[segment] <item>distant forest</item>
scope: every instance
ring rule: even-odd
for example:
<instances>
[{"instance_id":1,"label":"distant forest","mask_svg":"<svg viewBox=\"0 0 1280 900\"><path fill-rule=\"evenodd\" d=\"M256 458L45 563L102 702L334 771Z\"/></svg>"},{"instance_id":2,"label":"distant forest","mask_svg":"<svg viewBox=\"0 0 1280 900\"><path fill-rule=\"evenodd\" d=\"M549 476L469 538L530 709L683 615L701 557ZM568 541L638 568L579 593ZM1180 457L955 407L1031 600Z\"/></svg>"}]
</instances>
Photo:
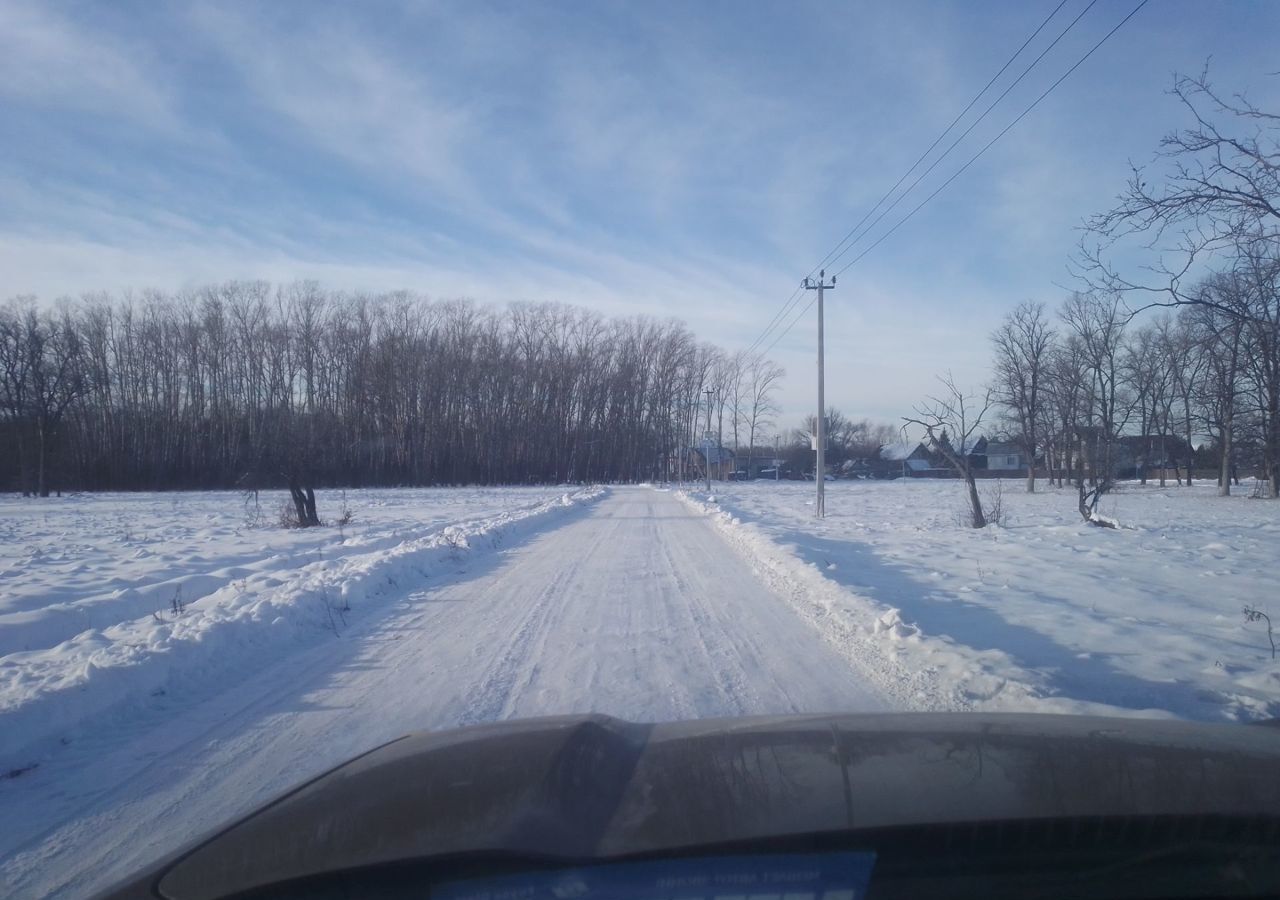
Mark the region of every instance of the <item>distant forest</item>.
<instances>
[{"instance_id":1,"label":"distant forest","mask_svg":"<svg viewBox=\"0 0 1280 900\"><path fill-rule=\"evenodd\" d=\"M467 301L431 301L404 291L374 296L327 291L311 281L280 285L235 281L180 294L96 295L43 307L33 298L17 298L0 307L0 488L38 494L67 490L530 483L595 480L630 481L661 477L704 426L708 402L722 430L727 409L732 432L747 427L752 443L771 411L770 396L781 370L763 360L729 356L697 339L682 323L641 318L610 319L588 310L556 305L483 306Z\"/></svg>"}]
</instances>

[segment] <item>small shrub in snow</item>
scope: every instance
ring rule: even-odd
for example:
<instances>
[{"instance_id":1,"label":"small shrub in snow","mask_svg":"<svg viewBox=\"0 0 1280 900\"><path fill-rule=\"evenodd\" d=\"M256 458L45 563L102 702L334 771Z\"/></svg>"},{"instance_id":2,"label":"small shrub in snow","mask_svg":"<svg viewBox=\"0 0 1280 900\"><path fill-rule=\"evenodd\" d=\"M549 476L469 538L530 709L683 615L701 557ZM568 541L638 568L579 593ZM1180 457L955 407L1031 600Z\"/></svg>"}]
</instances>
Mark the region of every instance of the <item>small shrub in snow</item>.
<instances>
[{"instance_id":1,"label":"small shrub in snow","mask_svg":"<svg viewBox=\"0 0 1280 900\"><path fill-rule=\"evenodd\" d=\"M331 602L327 591L323 591L319 598L327 620L327 628L336 637L340 635L333 604Z\"/></svg>"},{"instance_id":2,"label":"small shrub in snow","mask_svg":"<svg viewBox=\"0 0 1280 900\"><path fill-rule=\"evenodd\" d=\"M984 492L983 502L986 524L1002 527L1006 524L1007 518L1003 505L1003 482L1000 478L994 481L994 487Z\"/></svg>"},{"instance_id":3,"label":"small shrub in snow","mask_svg":"<svg viewBox=\"0 0 1280 900\"><path fill-rule=\"evenodd\" d=\"M277 519L279 527L287 529L295 529L307 527L299 518L296 506L291 500L286 500L281 503L279 509ZM322 525L327 524L321 520L318 524Z\"/></svg>"},{"instance_id":4,"label":"small shrub in snow","mask_svg":"<svg viewBox=\"0 0 1280 900\"><path fill-rule=\"evenodd\" d=\"M278 511L277 522L281 528L292 529L301 527L294 506L289 500L281 503Z\"/></svg>"},{"instance_id":5,"label":"small shrub in snow","mask_svg":"<svg viewBox=\"0 0 1280 900\"><path fill-rule=\"evenodd\" d=\"M265 523L265 517L259 499L258 490L246 490L244 494L245 526L250 529L261 528Z\"/></svg>"},{"instance_id":6,"label":"small shrub in snow","mask_svg":"<svg viewBox=\"0 0 1280 900\"><path fill-rule=\"evenodd\" d=\"M347 502L345 491L343 491L341 497L340 513L339 517L335 520L335 524L339 527L340 531L353 521L353 513Z\"/></svg>"},{"instance_id":7,"label":"small shrub in snow","mask_svg":"<svg viewBox=\"0 0 1280 900\"><path fill-rule=\"evenodd\" d=\"M1265 621L1266 624L1267 634L1271 648L1271 653L1272 659L1276 659L1276 645L1274 639L1271 621L1268 614L1250 605L1243 606L1243 614L1247 622L1253 623L1254 622Z\"/></svg>"},{"instance_id":8,"label":"small shrub in snow","mask_svg":"<svg viewBox=\"0 0 1280 900\"><path fill-rule=\"evenodd\" d=\"M174 596L171 598L169 610L171 616L176 619L186 611L186 605L182 595L182 588L180 584L176 588ZM151 618L162 622L163 618L160 611L154 611Z\"/></svg>"}]
</instances>

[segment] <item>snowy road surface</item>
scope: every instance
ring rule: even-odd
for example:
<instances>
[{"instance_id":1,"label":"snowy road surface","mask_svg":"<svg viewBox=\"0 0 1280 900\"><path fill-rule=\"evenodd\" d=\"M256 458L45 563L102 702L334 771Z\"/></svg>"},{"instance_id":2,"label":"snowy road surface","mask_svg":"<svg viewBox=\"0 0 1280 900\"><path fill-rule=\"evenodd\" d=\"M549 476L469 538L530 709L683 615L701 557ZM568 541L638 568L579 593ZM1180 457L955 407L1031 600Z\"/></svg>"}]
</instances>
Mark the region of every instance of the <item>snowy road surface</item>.
<instances>
[{"instance_id":1,"label":"snowy road surface","mask_svg":"<svg viewBox=\"0 0 1280 900\"><path fill-rule=\"evenodd\" d=\"M760 581L708 521L666 491L621 487L506 550L459 561L457 569L421 585L408 585L393 612L364 621L338 638L240 676L197 704L161 697L156 708L68 746L32 772L0 782L0 889L7 896L82 896L311 775L407 731L546 714L598 711L639 721L760 713L873 710L887 705L817 631Z\"/></svg>"}]
</instances>

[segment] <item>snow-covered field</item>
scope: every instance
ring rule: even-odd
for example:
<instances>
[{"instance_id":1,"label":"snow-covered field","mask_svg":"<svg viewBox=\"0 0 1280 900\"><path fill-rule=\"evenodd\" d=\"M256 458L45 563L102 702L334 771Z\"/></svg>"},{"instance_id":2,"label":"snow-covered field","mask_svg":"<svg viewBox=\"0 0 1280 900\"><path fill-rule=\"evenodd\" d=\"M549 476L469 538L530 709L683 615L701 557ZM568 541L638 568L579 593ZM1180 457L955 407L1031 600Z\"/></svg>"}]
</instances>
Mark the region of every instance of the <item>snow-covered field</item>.
<instances>
[{"instance_id":1,"label":"snow-covered field","mask_svg":"<svg viewBox=\"0 0 1280 900\"><path fill-rule=\"evenodd\" d=\"M254 668L273 656L343 630L399 582L418 578L460 547L530 517L594 496L596 492L543 488L373 490L319 493L320 515L336 520L345 505L354 513L350 525L291 531L276 524L285 493L263 491L255 508L236 492L78 495L45 500L6 498L0 507L0 773L29 765L49 741L67 742L98 725L102 715L120 716L120 704L143 703L180 685L188 689Z\"/></svg>"},{"instance_id":2,"label":"snow-covered field","mask_svg":"<svg viewBox=\"0 0 1280 900\"><path fill-rule=\"evenodd\" d=\"M1071 493L1047 489L1032 497L1004 484L1005 525L976 531L958 526L961 485L931 481L829 484L826 520L812 519L812 484L719 484L713 496L668 487L348 491L352 524L299 532L252 522L234 493L98 495L44 500L0 499L0 809L0 896L81 897L321 771L408 731L546 714L596 711L638 720L791 712L976 709L1106 713L1239 721L1280 715L1280 662L1272 661L1264 625L1243 621L1243 604L1279 614L1269 563L1280 540L1280 504L1240 496L1220 499L1209 484L1190 489L1127 486L1103 505L1125 527L1112 531L1082 524ZM321 495L321 515L337 518L342 497ZM263 495L269 519L283 498Z\"/></svg>"},{"instance_id":3,"label":"snow-covered field","mask_svg":"<svg viewBox=\"0 0 1280 900\"><path fill-rule=\"evenodd\" d=\"M906 667L919 682L915 700L924 707L1168 715L1213 721L1280 717L1280 662L1273 660L1264 622L1246 623L1241 607L1254 604L1280 624L1280 599L1272 560L1280 541L1280 503L1250 498L1248 485L1221 499L1212 483L1183 488L1127 483L1105 500L1101 511L1122 523L1118 531L1083 525L1076 511L1074 490L1045 487L1028 496L1021 481L980 483L983 494L1001 498L1006 524L975 531L956 524L964 505L960 483L947 481L829 482L824 521L813 519L813 484L764 482L716 485L711 504L704 491L689 491L688 501L709 514L762 572L804 586L788 594L798 612L838 646L861 655L879 649Z\"/></svg>"}]
</instances>

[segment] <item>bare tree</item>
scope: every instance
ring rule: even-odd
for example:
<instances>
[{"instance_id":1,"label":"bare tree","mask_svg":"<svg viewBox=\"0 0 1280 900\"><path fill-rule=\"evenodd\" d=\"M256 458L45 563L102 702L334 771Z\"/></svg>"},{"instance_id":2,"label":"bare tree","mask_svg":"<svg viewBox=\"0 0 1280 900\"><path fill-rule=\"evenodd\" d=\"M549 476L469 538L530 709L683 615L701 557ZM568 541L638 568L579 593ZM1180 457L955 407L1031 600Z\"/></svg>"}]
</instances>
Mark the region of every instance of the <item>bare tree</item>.
<instances>
[{"instance_id":1,"label":"bare tree","mask_svg":"<svg viewBox=\"0 0 1280 900\"><path fill-rule=\"evenodd\" d=\"M882 423L875 423L868 419L852 420L835 407L827 407L825 435L827 440L826 462L830 465L837 466L847 461L861 459L868 460L876 457L881 447L894 441L899 433L895 426ZM811 414L803 418L800 433L807 436L816 435L816 416ZM804 448L812 449L806 436Z\"/></svg>"},{"instance_id":2,"label":"bare tree","mask_svg":"<svg viewBox=\"0 0 1280 900\"><path fill-rule=\"evenodd\" d=\"M1104 296L1075 294L1064 303L1060 315L1079 349L1083 384L1078 386L1084 400L1074 431L1080 450L1081 465L1077 482L1079 511L1086 522L1106 526L1114 525L1096 512L1100 501L1114 486L1116 473L1115 450L1118 438L1133 408L1122 377L1121 360L1125 323L1128 317L1122 309L1118 295Z\"/></svg>"},{"instance_id":3,"label":"bare tree","mask_svg":"<svg viewBox=\"0 0 1280 900\"><path fill-rule=\"evenodd\" d=\"M938 378L944 389L939 396L930 397L921 405L916 407L914 416L904 418L905 425L915 425L923 429L930 449L943 457L951 468L966 482L970 525L975 528L984 528L987 522L976 483L970 451L980 435L980 428L993 403L993 392L988 388L982 395L968 394L957 386L952 375L948 374Z\"/></svg>"},{"instance_id":4,"label":"bare tree","mask_svg":"<svg viewBox=\"0 0 1280 900\"><path fill-rule=\"evenodd\" d=\"M1209 302L1186 310L1182 321L1205 359L1204 372L1197 384L1196 397L1202 423L1215 442L1219 452L1219 495L1228 496L1230 492L1234 446L1241 389L1240 374L1244 337L1243 320L1222 310L1242 303L1239 280L1228 273L1221 273L1207 279L1197 290Z\"/></svg>"},{"instance_id":5,"label":"bare tree","mask_svg":"<svg viewBox=\"0 0 1280 900\"><path fill-rule=\"evenodd\" d=\"M51 494L50 473L54 443L67 410L85 390L81 340L68 310L57 314L40 312L31 300L20 306L15 305L5 330L7 334L4 366L6 377L6 398L21 428L24 422L30 427L35 443L35 474L24 486L24 492L33 491L43 498Z\"/></svg>"},{"instance_id":6,"label":"bare tree","mask_svg":"<svg viewBox=\"0 0 1280 900\"><path fill-rule=\"evenodd\" d=\"M1074 334L1068 334L1052 346L1047 364L1044 401L1042 405L1044 412L1042 434L1051 435L1049 457L1058 456L1057 464L1050 464L1058 471L1058 486L1062 488L1064 480L1070 481L1077 472L1084 472L1080 454L1080 444L1076 430L1085 406L1087 377L1083 350L1079 339Z\"/></svg>"},{"instance_id":7,"label":"bare tree","mask_svg":"<svg viewBox=\"0 0 1280 900\"><path fill-rule=\"evenodd\" d=\"M29 410L28 395L31 389L30 370L33 360L27 346L25 322L28 309L34 305L33 297L16 298L0 310L0 413L3 413L6 431L12 436L17 474L24 494L29 493L30 487L25 470L26 425Z\"/></svg>"},{"instance_id":8,"label":"bare tree","mask_svg":"<svg viewBox=\"0 0 1280 900\"><path fill-rule=\"evenodd\" d=\"M1156 460L1161 464L1160 475L1162 487L1164 480L1166 417L1164 413L1170 405L1170 380L1166 358L1160 347L1158 329L1154 324L1131 331L1124 343L1121 355L1121 370L1134 404L1137 423L1134 464L1136 472L1141 484L1146 484L1151 463Z\"/></svg>"},{"instance_id":9,"label":"bare tree","mask_svg":"<svg viewBox=\"0 0 1280 900\"><path fill-rule=\"evenodd\" d=\"M778 410L774 400L776 391L786 372L782 367L761 355L755 355L745 361L742 377L746 387L746 429L748 441L748 471L755 454L756 439L766 429L774 424L773 419Z\"/></svg>"},{"instance_id":10,"label":"bare tree","mask_svg":"<svg viewBox=\"0 0 1280 900\"><path fill-rule=\"evenodd\" d=\"M1215 302L1197 293L1187 279L1203 259L1221 251L1233 253L1243 237L1255 235L1275 249L1280 237L1280 115L1261 111L1241 95L1225 98L1209 83L1207 67L1197 77L1176 76L1172 92L1192 118L1193 125L1163 138L1158 156L1165 167L1161 172L1134 168L1116 207L1090 219L1087 227L1096 240L1081 245L1082 274L1097 287L1109 292L1135 293L1149 300L1148 305L1195 305ZM1159 255L1155 263L1147 267L1153 279L1139 282L1120 274L1104 257L1113 243L1133 236L1142 236Z\"/></svg>"},{"instance_id":11,"label":"bare tree","mask_svg":"<svg viewBox=\"0 0 1280 900\"><path fill-rule=\"evenodd\" d=\"M1024 302L1006 316L1001 326L992 335L995 357L995 398L1004 409L1014 428L1014 436L1027 461L1026 491L1031 494L1035 489L1035 460L1040 449L1039 432L1042 398L1054 335L1049 325L1043 304Z\"/></svg>"},{"instance_id":12,"label":"bare tree","mask_svg":"<svg viewBox=\"0 0 1280 900\"><path fill-rule=\"evenodd\" d=\"M1271 241L1262 233L1256 232L1239 243L1232 276L1241 289L1247 313L1238 316L1244 327L1245 351L1242 356L1243 370L1252 383L1252 394L1256 401L1256 424L1262 440L1264 476L1268 484L1268 497L1280 499L1280 238Z\"/></svg>"},{"instance_id":13,"label":"bare tree","mask_svg":"<svg viewBox=\"0 0 1280 900\"><path fill-rule=\"evenodd\" d=\"M1188 317L1195 309L1191 308L1183 311L1176 320L1165 318L1157 324L1160 351L1163 355L1170 380L1170 405L1166 412L1168 432L1174 432L1175 413L1178 436L1186 442L1181 449L1188 455L1184 461L1187 487L1193 486L1194 444L1196 421L1195 403L1211 356L1193 333Z\"/></svg>"}]
</instances>

